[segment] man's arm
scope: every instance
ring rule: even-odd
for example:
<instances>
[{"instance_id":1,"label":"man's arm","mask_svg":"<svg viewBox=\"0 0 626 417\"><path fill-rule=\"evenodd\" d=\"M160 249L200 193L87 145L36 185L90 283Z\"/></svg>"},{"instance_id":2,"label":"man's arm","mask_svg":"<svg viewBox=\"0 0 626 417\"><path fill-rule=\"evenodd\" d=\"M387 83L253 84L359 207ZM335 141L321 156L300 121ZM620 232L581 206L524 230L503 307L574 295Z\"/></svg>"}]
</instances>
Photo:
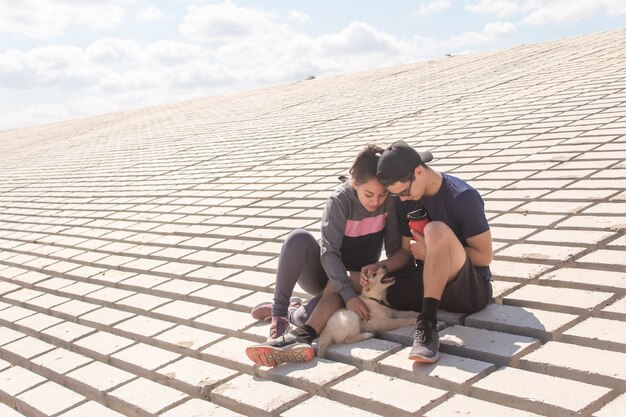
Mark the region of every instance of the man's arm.
<instances>
[{"instance_id":1,"label":"man's arm","mask_svg":"<svg viewBox=\"0 0 626 417\"><path fill-rule=\"evenodd\" d=\"M491 262L493 257L492 238L490 230L487 231L466 239L468 245L465 250L473 265L479 267L488 266Z\"/></svg>"}]
</instances>

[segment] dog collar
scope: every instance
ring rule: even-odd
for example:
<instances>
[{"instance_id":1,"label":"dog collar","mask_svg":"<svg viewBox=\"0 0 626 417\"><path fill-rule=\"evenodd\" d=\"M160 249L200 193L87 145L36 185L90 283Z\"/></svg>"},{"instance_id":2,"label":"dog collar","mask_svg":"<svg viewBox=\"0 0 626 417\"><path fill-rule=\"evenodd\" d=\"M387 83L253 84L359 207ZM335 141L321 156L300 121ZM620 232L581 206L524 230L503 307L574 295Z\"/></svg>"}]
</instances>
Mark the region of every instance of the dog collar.
<instances>
[{"instance_id":1,"label":"dog collar","mask_svg":"<svg viewBox=\"0 0 626 417\"><path fill-rule=\"evenodd\" d=\"M382 300L376 299L372 297L367 297L367 298L376 302L378 302L377 303L392 309L396 309L395 308L386 302Z\"/></svg>"}]
</instances>

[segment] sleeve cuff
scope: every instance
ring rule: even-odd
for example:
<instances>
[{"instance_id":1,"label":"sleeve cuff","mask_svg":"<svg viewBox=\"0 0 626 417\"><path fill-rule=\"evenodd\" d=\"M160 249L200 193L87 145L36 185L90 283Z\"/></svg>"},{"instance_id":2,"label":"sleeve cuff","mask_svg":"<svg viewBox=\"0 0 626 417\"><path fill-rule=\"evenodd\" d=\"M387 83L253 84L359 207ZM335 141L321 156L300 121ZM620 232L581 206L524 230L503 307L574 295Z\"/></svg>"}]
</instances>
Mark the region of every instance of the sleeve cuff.
<instances>
[{"instance_id":1,"label":"sleeve cuff","mask_svg":"<svg viewBox=\"0 0 626 417\"><path fill-rule=\"evenodd\" d=\"M345 304L349 300L357 295L353 288L350 286L347 287L342 289L339 293L339 294L342 298Z\"/></svg>"}]
</instances>

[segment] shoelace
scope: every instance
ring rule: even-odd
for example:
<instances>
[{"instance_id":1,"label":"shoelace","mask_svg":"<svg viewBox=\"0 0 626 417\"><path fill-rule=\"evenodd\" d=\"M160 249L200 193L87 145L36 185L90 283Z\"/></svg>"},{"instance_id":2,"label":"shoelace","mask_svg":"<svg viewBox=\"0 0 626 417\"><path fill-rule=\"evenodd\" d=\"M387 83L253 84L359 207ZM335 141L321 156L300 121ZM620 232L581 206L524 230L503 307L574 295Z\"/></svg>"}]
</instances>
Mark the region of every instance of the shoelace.
<instances>
[{"instance_id":1,"label":"shoelace","mask_svg":"<svg viewBox=\"0 0 626 417\"><path fill-rule=\"evenodd\" d=\"M414 340L419 340L420 342L427 343L429 342L431 337L431 333L428 328L423 328L419 327L421 328L416 328L414 332Z\"/></svg>"}]
</instances>

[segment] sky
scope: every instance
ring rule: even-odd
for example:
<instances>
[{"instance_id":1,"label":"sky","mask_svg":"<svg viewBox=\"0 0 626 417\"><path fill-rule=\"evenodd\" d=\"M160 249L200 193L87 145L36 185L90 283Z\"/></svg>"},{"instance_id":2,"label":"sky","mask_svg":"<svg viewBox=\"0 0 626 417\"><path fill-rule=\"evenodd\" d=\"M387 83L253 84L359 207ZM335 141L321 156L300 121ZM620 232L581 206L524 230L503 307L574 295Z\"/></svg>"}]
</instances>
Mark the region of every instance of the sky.
<instances>
[{"instance_id":1,"label":"sky","mask_svg":"<svg viewBox=\"0 0 626 417\"><path fill-rule=\"evenodd\" d=\"M27 126L179 101L291 82L414 62L569 37L626 27L626 0L314 0L166 0L0 0L0 131Z\"/></svg>"}]
</instances>

